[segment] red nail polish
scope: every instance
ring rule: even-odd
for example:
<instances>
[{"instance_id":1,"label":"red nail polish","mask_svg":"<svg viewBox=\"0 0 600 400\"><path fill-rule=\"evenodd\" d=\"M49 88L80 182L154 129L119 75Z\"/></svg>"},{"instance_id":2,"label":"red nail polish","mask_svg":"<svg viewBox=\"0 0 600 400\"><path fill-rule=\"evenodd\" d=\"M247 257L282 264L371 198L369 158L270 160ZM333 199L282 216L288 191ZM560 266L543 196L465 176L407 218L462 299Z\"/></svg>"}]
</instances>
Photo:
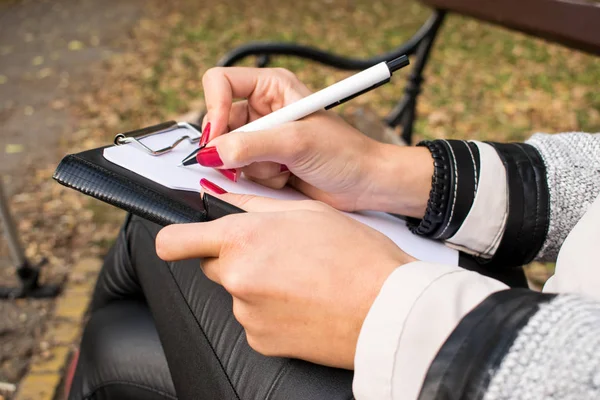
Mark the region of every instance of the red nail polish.
<instances>
[{"instance_id":1,"label":"red nail polish","mask_svg":"<svg viewBox=\"0 0 600 400\"><path fill-rule=\"evenodd\" d=\"M216 194L223 194L228 193L227 191L210 181L204 178L200 179L200 184L202 188Z\"/></svg>"},{"instance_id":2,"label":"red nail polish","mask_svg":"<svg viewBox=\"0 0 600 400\"><path fill-rule=\"evenodd\" d=\"M214 147L206 147L199 151L196 157L199 164L206 167L218 167L224 165L218 153L217 149L213 146Z\"/></svg>"},{"instance_id":3,"label":"red nail polish","mask_svg":"<svg viewBox=\"0 0 600 400\"><path fill-rule=\"evenodd\" d=\"M289 169L286 164L281 164L280 167L280 173L287 172L289 171Z\"/></svg>"},{"instance_id":4,"label":"red nail polish","mask_svg":"<svg viewBox=\"0 0 600 400\"><path fill-rule=\"evenodd\" d=\"M205 126L204 130L203 130L199 144L199 147L203 147L208 143L210 136L211 127L211 123L209 121Z\"/></svg>"},{"instance_id":5,"label":"red nail polish","mask_svg":"<svg viewBox=\"0 0 600 400\"><path fill-rule=\"evenodd\" d=\"M238 177L237 170L235 169L215 169L219 172L224 176L231 181L236 182Z\"/></svg>"}]
</instances>

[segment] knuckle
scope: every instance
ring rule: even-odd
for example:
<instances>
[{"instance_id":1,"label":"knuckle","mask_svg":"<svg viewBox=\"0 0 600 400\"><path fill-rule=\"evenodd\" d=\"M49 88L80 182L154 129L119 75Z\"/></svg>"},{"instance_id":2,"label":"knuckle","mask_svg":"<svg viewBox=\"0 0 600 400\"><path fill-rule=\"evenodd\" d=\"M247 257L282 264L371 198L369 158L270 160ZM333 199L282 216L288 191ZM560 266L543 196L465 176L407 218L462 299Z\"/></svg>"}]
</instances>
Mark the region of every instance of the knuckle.
<instances>
[{"instance_id":1,"label":"knuckle","mask_svg":"<svg viewBox=\"0 0 600 400\"><path fill-rule=\"evenodd\" d=\"M248 344L252 349L261 354L267 356L274 356L275 354L272 348L269 344L269 340L265 340L260 336L256 335L246 331L246 336Z\"/></svg>"},{"instance_id":2,"label":"knuckle","mask_svg":"<svg viewBox=\"0 0 600 400\"><path fill-rule=\"evenodd\" d=\"M246 328L247 322L247 313L242 302L239 301L234 298L233 302L232 311L236 320L245 328Z\"/></svg>"},{"instance_id":3,"label":"knuckle","mask_svg":"<svg viewBox=\"0 0 600 400\"><path fill-rule=\"evenodd\" d=\"M219 76L223 76L224 74L223 67L213 67L211 68L210 68L203 74L202 81L204 83Z\"/></svg>"},{"instance_id":4,"label":"knuckle","mask_svg":"<svg viewBox=\"0 0 600 400\"><path fill-rule=\"evenodd\" d=\"M298 79L294 73L289 70L285 68L279 67L275 68L274 67L274 72L279 76L285 80L287 81L291 81L296 82Z\"/></svg>"},{"instance_id":5,"label":"knuckle","mask_svg":"<svg viewBox=\"0 0 600 400\"><path fill-rule=\"evenodd\" d=\"M238 269L227 271L222 278L222 284L225 289L231 294L236 297L242 298L247 296L252 291L251 287L252 285L243 273Z\"/></svg>"},{"instance_id":6,"label":"knuckle","mask_svg":"<svg viewBox=\"0 0 600 400\"><path fill-rule=\"evenodd\" d=\"M249 144L246 135L240 134L235 135L225 135L225 137L231 136L232 140L228 141L227 148L226 150L228 154L230 161L237 165L243 165L248 158L249 154Z\"/></svg>"}]
</instances>

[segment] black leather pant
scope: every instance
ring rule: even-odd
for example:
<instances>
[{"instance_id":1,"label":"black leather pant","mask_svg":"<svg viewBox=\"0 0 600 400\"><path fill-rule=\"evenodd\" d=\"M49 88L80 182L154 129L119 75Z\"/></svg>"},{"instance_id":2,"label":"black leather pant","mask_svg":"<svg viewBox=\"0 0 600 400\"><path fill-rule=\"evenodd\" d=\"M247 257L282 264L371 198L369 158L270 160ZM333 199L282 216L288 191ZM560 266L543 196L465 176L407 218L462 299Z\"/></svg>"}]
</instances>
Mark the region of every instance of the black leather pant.
<instances>
[{"instance_id":1,"label":"black leather pant","mask_svg":"<svg viewBox=\"0 0 600 400\"><path fill-rule=\"evenodd\" d=\"M266 357L254 352L247 343L243 329L233 316L231 297L224 289L206 278L199 267L201 260L189 260L172 263L163 262L156 256L154 243L159 226L137 217L129 216L106 260L98 280L92 302L91 316L83 335L79 361L69 398L73 400L86 399L211 399L276 400L351 399L352 372L315 365L300 360ZM513 269L486 271L470 258L461 256L460 265L492 276L514 286L526 286L522 271Z\"/></svg>"},{"instance_id":2,"label":"black leather pant","mask_svg":"<svg viewBox=\"0 0 600 400\"><path fill-rule=\"evenodd\" d=\"M83 336L80 357L70 395L70 400L115 398L122 399L280 399L352 399L352 371L324 367L298 360L262 356L249 348L242 326L233 318L231 297L224 289L206 278L199 267L201 261L197 259L171 263L164 262L156 256L154 243L159 226L137 217L128 218L107 258L98 280L92 302L91 317Z\"/></svg>"}]
</instances>

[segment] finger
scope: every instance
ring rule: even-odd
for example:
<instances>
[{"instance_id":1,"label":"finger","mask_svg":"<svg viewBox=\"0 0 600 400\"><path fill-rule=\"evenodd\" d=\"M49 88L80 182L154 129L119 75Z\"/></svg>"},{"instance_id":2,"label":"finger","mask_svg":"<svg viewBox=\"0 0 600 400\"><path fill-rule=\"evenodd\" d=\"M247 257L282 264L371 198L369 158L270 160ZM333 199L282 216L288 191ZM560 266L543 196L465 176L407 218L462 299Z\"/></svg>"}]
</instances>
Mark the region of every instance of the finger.
<instances>
[{"instance_id":1,"label":"finger","mask_svg":"<svg viewBox=\"0 0 600 400\"><path fill-rule=\"evenodd\" d=\"M276 128L261 131L241 132L235 132L235 134L222 135L211 142L211 147L216 147L223 168L241 168L256 162L269 161L290 166L306 152L310 149L311 135L302 131L308 125L303 121L296 121L284 124Z\"/></svg>"},{"instance_id":2,"label":"finger","mask_svg":"<svg viewBox=\"0 0 600 400\"><path fill-rule=\"evenodd\" d=\"M255 179L265 180L273 178L279 176L286 171L282 171L282 164L271 162L260 162L258 163L253 163L241 169L241 170L247 177L251 177Z\"/></svg>"},{"instance_id":3,"label":"finger","mask_svg":"<svg viewBox=\"0 0 600 400\"><path fill-rule=\"evenodd\" d=\"M247 99L233 103L232 105L228 121L227 131L231 131L236 129L248 123L250 118Z\"/></svg>"},{"instance_id":4,"label":"finger","mask_svg":"<svg viewBox=\"0 0 600 400\"><path fill-rule=\"evenodd\" d=\"M202 80L207 110L206 121L210 121L215 134L213 135L218 136L226 131L232 104L234 98L245 98L251 94L256 85L258 74L253 72L248 68L223 68L219 67L209 69L204 75ZM242 70L247 72L241 76Z\"/></svg>"},{"instance_id":5,"label":"finger","mask_svg":"<svg viewBox=\"0 0 600 400\"><path fill-rule=\"evenodd\" d=\"M294 74L286 70L278 69L235 67L216 67L208 70L203 77L203 85L208 117L208 121L215 125L215 134L219 135L225 132L227 122L233 99L248 98L257 93L261 97L253 106L260 115L265 115L273 111L310 94L310 90L297 79Z\"/></svg>"},{"instance_id":6,"label":"finger","mask_svg":"<svg viewBox=\"0 0 600 400\"><path fill-rule=\"evenodd\" d=\"M303 180L292 174L288 179L287 184L302 193L311 198L315 199L324 200L327 202L327 199L323 199L323 192L319 189Z\"/></svg>"},{"instance_id":7,"label":"finger","mask_svg":"<svg viewBox=\"0 0 600 400\"><path fill-rule=\"evenodd\" d=\"M220 277L221 269L220 258L206 258L202 260L200 267L207 278L213 281L218 284L223 285Z\"/></svg>"},{"instance_id":8,"label":"finger","mask_svg":"<svg viewBox=\"0 0 600 400\"><path fill-rule=\"evenodd\" d=\"M158 234L156 238L156 251L158 256L165 261L172 261L185 259L211 257L219 257L223 243L227 241L229 231L231 226L236 226L236 229L242 229L243 225L243 221L239 215L231 215L214 221L190 224L178 224L170 225L162 229ZM235 218L237 221L231 221Z\"/></svg>"},{"instance_id":9,"label":"finger","mask_svg":"<svg viewBox=\"0 0 600 400\"><path fill-rule=\"evenodd\" d=\"M279 189L283 188L286 184L289 177L289 173L285 173L278 176L267 179L263 179L255 178L251 176L247 176L248 179L261 185L267 187L274 189Z\"/></svg>"},{"instance_id":10,"label":"finger","mask_svg":"<svg viewBox=\"0 0 600 400\"><path fill-rule=\"evenodd\" d=\"M298 210L306 210L323 211L329 208L329 207L322 203L311 200L283 200L247 194L240 194L230 193L218 194L212 193L210 194L230 204L249 212L274 212Z\"/></svg>"}]
</instances>

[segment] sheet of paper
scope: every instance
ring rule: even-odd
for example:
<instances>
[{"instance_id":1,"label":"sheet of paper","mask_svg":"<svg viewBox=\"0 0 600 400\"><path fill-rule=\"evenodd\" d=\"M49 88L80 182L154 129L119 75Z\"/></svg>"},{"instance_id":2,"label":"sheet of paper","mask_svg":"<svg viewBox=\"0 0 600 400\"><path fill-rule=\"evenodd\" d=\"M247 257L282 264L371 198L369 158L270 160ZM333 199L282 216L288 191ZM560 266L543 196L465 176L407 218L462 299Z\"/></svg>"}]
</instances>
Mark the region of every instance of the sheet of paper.
<instances>
[{"instance_id":1,"label":"sheet of paper","mask_svg":"<svg viewBox=\"0 0 600 400\"><path fill-rule=\"evenodd\" d=\"M274 198L290 200L301 200L308 199L305 195L289 187L280 190L270 189L250 181L242 177L235 183L228 180L213 169L196 165L185 167L178 166L182 159L198 146L185 142L176 147L173 151L160 156L153 156L131 145L112 146L104 150L104 156L107 160L172 189L201 192L199 182L202 177L211 181L232 193L251 194ZM458 252L445 246L438 242L422 238L411 233L403 221L385 213L377 212L361 212L357 213L346 213L351 217L385 234L407 253L420 260L454 265L458 265ZM143 140L144 144L152 148L160 148L170 144L186 132L179 129L148 137Z\"/></svg>"}]
</instances>

